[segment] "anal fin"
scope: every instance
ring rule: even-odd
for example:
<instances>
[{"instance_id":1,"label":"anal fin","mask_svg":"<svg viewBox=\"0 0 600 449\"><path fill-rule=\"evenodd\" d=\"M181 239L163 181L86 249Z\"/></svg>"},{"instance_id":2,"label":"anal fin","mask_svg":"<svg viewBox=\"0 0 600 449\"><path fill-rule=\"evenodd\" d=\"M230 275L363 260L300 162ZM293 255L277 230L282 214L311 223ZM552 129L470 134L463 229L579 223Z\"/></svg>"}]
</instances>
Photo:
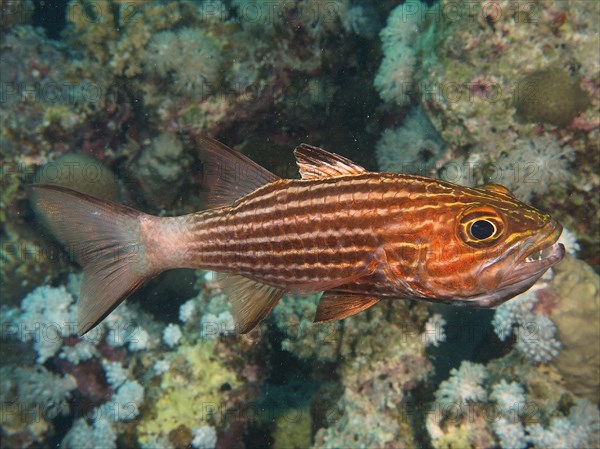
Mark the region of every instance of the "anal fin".
<instances>
[{"instance_id":1,"label":"anal fin","mask_svg":"<svg viewBox=\"0 0 600 449\"><path fill-rule=\"evenodd\" d=\"M354 315L369 308L379 302L379 298L367 296L339 293L333 293L325 292L321 298L317 308L314 321L316 323L340 320Z\"/></svg>"},{"instance_id":2,"label":"anal fin","mask_svg":"<svg viewBox=\"0 0 600 449\"><path fill-rule=\"evenodd\" d=\"M285 292L285 290L270 286L247 278L239 275L222 273L217 273L217 280L230 298L232 305L232 314L234 318L236 326L240 333L244 334L249 332L262 320L266 317Z\"/></svg>"}]
</instances>

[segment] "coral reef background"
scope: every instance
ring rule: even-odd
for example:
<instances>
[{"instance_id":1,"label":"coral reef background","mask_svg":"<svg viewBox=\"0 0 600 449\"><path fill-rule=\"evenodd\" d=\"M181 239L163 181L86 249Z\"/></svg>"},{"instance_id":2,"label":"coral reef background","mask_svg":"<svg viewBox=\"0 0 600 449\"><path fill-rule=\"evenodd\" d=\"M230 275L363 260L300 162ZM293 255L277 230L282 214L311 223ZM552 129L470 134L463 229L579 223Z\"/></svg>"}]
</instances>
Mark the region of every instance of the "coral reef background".
<instances>
[{"instance_id":1,"label":"coral reef background","mask_svg":"<svg viewBox=\"0 0 600 449\"><path fill-rule=\"evenodd\" d=\"M71 0L63 2L3 0L0 21L0 301L0 448L316 448L600 448L600 201L600 66L600 3L591 1L507 1L227 0L177 1ZM366 312L339 322L317 325L311 323L320 296L285 296L265 322L247 336L236 333L227 296L211 272L180 270L163 274L133 295L85 338L76 335L80 270L69 253L47 235L26 197L25 186L35 182L55 183L157 214L176 215L204 208L206 177L211 174L196 143L202 134L219 139L281 176L298 177L291 150L302 141L340 153L369 169L423 174L467 185L495 182L508 186L517 197L550 212L566 227L561 237L570 255L531 289L495 310L469 310L405 301L384 301Z\"/></svg>"}]
</instances>

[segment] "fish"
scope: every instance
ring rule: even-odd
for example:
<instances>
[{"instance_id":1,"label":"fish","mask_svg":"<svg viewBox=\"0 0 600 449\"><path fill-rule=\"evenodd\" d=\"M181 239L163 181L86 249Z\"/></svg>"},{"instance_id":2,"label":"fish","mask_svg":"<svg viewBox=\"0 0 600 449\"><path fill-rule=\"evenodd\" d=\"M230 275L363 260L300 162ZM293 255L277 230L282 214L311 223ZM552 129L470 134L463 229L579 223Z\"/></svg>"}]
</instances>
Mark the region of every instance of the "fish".
<instances>
[{"instance_id":1,"label":"fish","mask_svg":"<svg viewBox=\"0 0 600 449\"><path fill-rule=\"evenodd\" d=\"M282 179L235 150L204 136L197 141L203 152L209 196L206 210L180 216L160 217L56 185L30 184L30 200L42 223L72 254L84 270L78 305L78 331L81 336L97 325L132 292L163 271L180 268L213 270L230 299L237 332L248 333L265 318L283 295L290 292L308 294L323 292L313 320L318 323L340 320L359 313L386 299L409 299L491 309L530 288L548 269L562 260L566 250L558 240L563 227L548 214L518 200L506 187L494 183L474 188L422 176L369 171L345 157L302 143L294 151L301 179Z\"/></svg>"}]
</instances>

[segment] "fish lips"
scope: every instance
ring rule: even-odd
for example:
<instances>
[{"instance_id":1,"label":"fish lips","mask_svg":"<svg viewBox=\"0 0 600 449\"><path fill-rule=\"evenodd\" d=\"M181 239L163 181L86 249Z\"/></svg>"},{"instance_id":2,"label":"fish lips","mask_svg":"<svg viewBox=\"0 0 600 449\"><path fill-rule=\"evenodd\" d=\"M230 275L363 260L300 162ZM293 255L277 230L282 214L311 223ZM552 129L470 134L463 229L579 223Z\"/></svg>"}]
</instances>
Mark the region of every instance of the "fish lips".
<instances>
[{"instance_id":1,"label":"fish lips","mask_svg":"<svg viewBox=\"0 0 600 449\"><path fill-rule=\"evenodd\" d=\"M537 235L533 243L531 240L521 248L517 257L517 262L510 273L507 277L506 282L517 281L538 277L548 269L562 260L565 254L565 248L563 244L556 242L562 232L562 226L553 220L546 227L540 239Z\"/></svg>"}]
</instances>

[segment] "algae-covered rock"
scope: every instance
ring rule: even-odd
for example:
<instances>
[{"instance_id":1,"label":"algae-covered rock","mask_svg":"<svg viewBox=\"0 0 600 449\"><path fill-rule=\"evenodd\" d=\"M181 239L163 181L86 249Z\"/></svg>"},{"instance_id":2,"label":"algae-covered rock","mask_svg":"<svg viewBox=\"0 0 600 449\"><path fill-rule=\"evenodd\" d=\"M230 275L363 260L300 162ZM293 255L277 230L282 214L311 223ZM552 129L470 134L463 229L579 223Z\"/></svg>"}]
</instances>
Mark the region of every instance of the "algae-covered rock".
<instances>
[{"instance_id":1,"label":"algae-covered rock","mask_svg":"<svg viewBox=\"0 0 600 449\"><path fill-rule=\"evenodd\" d=\"M337 360L340 342L339 338L340 334L341 323L337 322L317 324L313 322L320 294L303 297L299 295L288 294L284 296L272 313L277 327L283 334L281 345L283 349L304 360L317 360L321 362L333 362Z\"/></svg>"},{"instance_id":2,"label":"algae-covered rock","mask_svg":"<svg viewBox=\"0 0 600 449\"><path fill-rule=\"evenodd\" d=\"M140 157L136 162L133 168L132 174L139 182L143 196L149 203L160 208L165 208L170 206L177 196L186 179L185 172L189 162L185 155L183 145L176 133L163 132L146 145Z\"/></svg>"},{"instance_id":3,"label":"algae-covered rock","mask_svg":"<svg viewBox=\"0 0 600 449\"><path fill-rule=\"evenodd\" d=\"M518 118L523 122L544 123L560 126L566 126L591 103L588 93L580 87L578 80L573 79L562 69L549 68L544 70L537 71L523 78L519 84L518 92L514 99Z\"/></svg>"},{"instance_id":4,"label":"algae-covered rock","mask_svg":"<svg viewBox=\"0 0 600 449\"><path fill-rule=\"evenodd\" d=\"M597 191L600 179L597 175L600 96L597 88L599 79L598 34L591 31L597 28L598 2L531 2L532 9L515 8L516 2L505 0L490 3L486 0L466 1L442 0L433 4L431 12L414 1L414 10L431 18L433 32L439 43L418 54L419 59L427 62L417 64L413 84L420 89L420 102L428 117L449 149L447 161L442 158L434 164L443 179L473 186L490 182L506 185L512 191L521 190L521 198L553 212L554 217L568 226L570 220L580 225L582 234L597 235L598 195L590 194ZM590 259L599 251L594 243L581 248ZM430 32L421 29L419 41L424 41ZM398 21L398 33L406 28L405 21ZM553 139L559 144L545 147L543 143ZM446 12L462 11L450 18ZM524 118L518 120L517 107Z\"/></svg>"},{"instance_id":5,"label":"algae-covered rock","mask_svg":"<svg viewBox=\"0 0 600 449\"><path fill-rule=\"evenodd\" d=\"M328 427L319 429L315 436L314 448L353 447L416 447L418 436L409 423L416 404L409 401L410 392L425 381L433 368L425 354L425 343L420 331L425 321L427 305L418 303L411 308L407 301L388 301L373 307L368 311L346 319L340 335L340 353L344 360L340 370L343 392L336 404L327 408Z\"/></svg>"},{"instance_id":6,"label":"algae-covered rock","mask_svg":"<svg viewBox=\"0 0 600 449\"><path fill-rule=\"evenodd\" d=\"M558 305L552 312L551 317L557 326L560 340L563 346L559 355L552 363L560 372L569 390L578 395L586 398L594 403L600 403L600 276L594 272L592 268L584 262L574 258L567 257L555 268L556 276L553 283L560 297Z\"/></svg>"},{"instance_id":7,"label":"algae-covered rock","mask_svg":"<svg viewBox=\"0 0 600 449\"><path fill-rule=\"evenodd\" d=\"M14 26L24 24L28 24L31 22L35 9L33 0L8 0L2 3L2 19L0 22L0 32L4 33Z\"/></svg>"},{"instance_id":8,"label":"algae-covered rock","mask_svg":"<svg viewBox=\"0 0 600 449\"><path fill-rule=\"evenodd\" d=\"M60 185L95 197L115 202L119 201L119 183L116 174L96 159L81 153L68 153L62 155L53 161L51 161L40 167L36 173L35 181L39 183Z\"/></svg>"}]
</instances>

